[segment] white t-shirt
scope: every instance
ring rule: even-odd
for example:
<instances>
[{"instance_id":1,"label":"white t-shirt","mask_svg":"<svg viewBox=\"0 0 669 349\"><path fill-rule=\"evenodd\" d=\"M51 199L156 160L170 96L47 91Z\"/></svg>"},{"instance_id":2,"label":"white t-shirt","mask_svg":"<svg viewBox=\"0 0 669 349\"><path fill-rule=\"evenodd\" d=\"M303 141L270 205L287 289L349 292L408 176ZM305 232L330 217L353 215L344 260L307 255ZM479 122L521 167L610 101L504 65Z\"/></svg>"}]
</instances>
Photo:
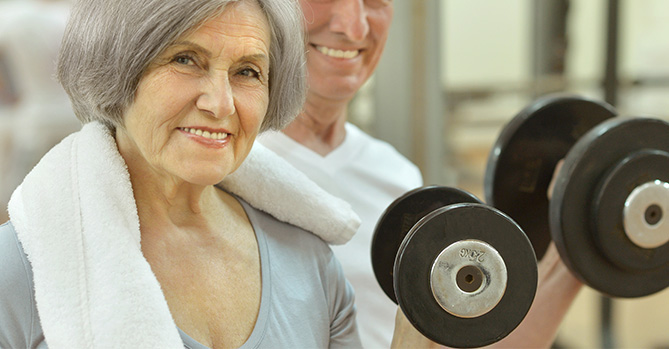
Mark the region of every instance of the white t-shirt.
<instances>
[{"instance_id":1,"label":"white t-shirt","mask_svg":"<svg viewBox=\"0 0 669 349\"><path fill-rule=\"evenodd\" d=\"M389 348L392 337L397 306L387 297L378 284L374 275L371 262L371 243L375 227L380 216L395 199L410 190L422 185L422 178L419 169L389 144L371 137L352 124L346 123L346 139L339 147L324 157L295 141L281 132L266 132L260 136L258 141L284 158L328 192L350 203L353 209L362 219L361 226L350 242L341 246L331 246L342 265L345 275L354 288L358 313L358 324L363 346L367 348Z\"/></svg>"}]
</instances>

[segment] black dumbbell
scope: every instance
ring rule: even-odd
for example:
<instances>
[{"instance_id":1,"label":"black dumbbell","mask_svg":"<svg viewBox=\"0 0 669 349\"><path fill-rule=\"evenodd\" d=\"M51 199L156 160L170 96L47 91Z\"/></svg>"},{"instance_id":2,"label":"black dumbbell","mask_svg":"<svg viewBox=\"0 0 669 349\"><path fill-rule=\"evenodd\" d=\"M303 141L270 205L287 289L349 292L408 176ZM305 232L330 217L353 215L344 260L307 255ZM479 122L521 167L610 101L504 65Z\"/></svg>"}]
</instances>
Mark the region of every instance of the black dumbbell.
<instances>
[{"instance_id":1,"label":"black dumbbell","mask_svg":"<svg viewBox=\"0 0 669 349\"><path fill-rule=\"evenodd\" d=\"M572 95L550 95L539 99L519 113L502 131L491 152L485 174L485 194L487 202L508 214L524 229L534 246L537 256L541 258L550 241L554 241L562 259L576 277L599 292L615 297L640 297L660 291L669 285L669 221L666 217L669 200L669 123L659 119L617 116L614 107L602 102ZM555 176L555 184L551 200L546 195L557 163L562 159L564 163Z\"/></svg>"},{"instance_id":2,"label":"black dumbbell","mask_svg":"<svg viewBox=\"0 0 669 349\"><path fill-rule=\"evenodd\" d=\"M535 255L530 242L519 226L500 210L484 204L472 194L454 187L430 186L416 189L399 198L390 205L379 220L374 233L371 254L374 272L378 282L388 297L398 304L407 318L418 331L435 342L452 347L481 347L501 340L517 327L527 313L534 298L537 285L537 268Z\"/></svg>"}]
</instances>

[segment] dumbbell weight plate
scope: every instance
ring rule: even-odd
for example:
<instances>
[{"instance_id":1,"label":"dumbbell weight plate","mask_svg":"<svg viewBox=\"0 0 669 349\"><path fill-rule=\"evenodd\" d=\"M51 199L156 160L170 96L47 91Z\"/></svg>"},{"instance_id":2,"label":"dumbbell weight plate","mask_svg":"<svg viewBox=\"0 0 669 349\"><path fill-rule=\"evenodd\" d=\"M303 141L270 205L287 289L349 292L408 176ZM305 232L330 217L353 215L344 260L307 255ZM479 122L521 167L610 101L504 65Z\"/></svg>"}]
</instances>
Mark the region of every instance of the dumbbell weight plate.
<instances>
[{"instance_id":1,"label":"dumbbell weight plate","mask_svg":"<svg viewBox=\"0 0 669 349\"><path fill-rule=\"evenodd\" d=\"M507 336L525 317L534 298L537 285L537 267L535 255L527 237L515 222L495 208L481 204L464 203L446 206L432 212L418 222L407 235L399 249L395 263L395 280L394 287L400 307L407 318L418 331L435 342L451 347L479 347L494 343Z\"/></svg>"},{"instance_id":2,"label":"dumbbell weight plate","mask_svg":"<svg viewBox=\"0 0 669 349\"><path fill-rule=\"evenodd\" d=\"M567 153L580 137L599 123L616 115L614 108L607 104L577 96L559 95L551 95L539 99L524 109L507 124L496 141L488 159L484 180L485 201L504 212L520 225L528 236L534 247L537 258L541 259L550 243L548 220L549 205L547 195L547 191L557 164Z\"/></svg>"},{"instance_id":3,"label":"dumbbell weight plate","mask_svg":"<svg viewBox=\"0 0 669 349\"><path fill-rule=\"evenodd\" d=\"M630 155L617 164L600 182L593 201L595 223L593 227L594 241L606 258L620 268L632 272L650 270L661 267L669 262L669 221L666 216L669 212L669 174L669 153L657 150L644 149ZM663 289L664 282L654 283ZM647 292L655 292L652 287Z\"/></svg>"},{"instance_id":4,"label":"dumbbell weight plate","mask_svg":"<svg viewBox=\"0 0 669 349\"><path fill-rule=\"evenodd\" d=\"M372 265L377 281L387 296L397 304L397 301L393 287L393 271L395 259L399 248L407 233L419 220L438 208L457 203L480 203L479 199L467 192L456 188L441 186L425 186L408 192L393 202L384 212L378 222L372 240L371 253Z\"/></svg>"},{"instance_id":5,"label":"dumbbell weight plate","mask_svg":"<svg viewBox=\"0 0 669 349\"><path fill-rule=\"evenodd\" d=\"M592 288L613 297L638 297L651 294L669 286L669 245L661 242L651 248L641 247L630 239L624 227L624 221L636 218L642 219L645 212L654 202L649 200L644 206L625 213L625 203L635 189L655 180L666 182L669 175L669 123L660 120L641 118L615 118L598 125L580 139L566 157L564 164L557 175L553 196L550 205L550 224L552 237L564 261L577 277ZM660 195L666 200L667 190L661 191ZM631 230L630 234L640 234Z\"/></svg>"}]
</instances>

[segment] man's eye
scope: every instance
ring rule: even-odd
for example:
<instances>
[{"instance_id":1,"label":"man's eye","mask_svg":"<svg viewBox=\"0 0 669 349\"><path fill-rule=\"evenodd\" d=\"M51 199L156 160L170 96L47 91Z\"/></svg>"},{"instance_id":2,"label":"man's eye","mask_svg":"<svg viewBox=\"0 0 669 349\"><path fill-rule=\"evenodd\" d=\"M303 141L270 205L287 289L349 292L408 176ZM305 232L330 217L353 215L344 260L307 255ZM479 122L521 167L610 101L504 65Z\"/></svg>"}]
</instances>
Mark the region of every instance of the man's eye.
<instances>
[{"instance_id":1,"label":"man's eye","mask_svg":"<svg viewBox=\"0 0 669 349\"><path fill-rule=\"evenodd\" d=\"M365 2L369 5L376 8L388 6L392 4L392 0L366 0Z\"/></svg>"}]
</instances>

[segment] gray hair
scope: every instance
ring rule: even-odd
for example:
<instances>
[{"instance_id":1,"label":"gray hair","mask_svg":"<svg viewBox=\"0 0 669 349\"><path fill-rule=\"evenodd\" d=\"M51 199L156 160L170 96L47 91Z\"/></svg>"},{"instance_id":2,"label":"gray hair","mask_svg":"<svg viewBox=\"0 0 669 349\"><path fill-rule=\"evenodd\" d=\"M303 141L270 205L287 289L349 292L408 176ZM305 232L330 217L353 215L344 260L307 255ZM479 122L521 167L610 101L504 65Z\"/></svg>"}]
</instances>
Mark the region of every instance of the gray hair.
<instances>
[{"instance_id":1,"label":"gray hair","mask_svg":"<svg viewBox=\"0 0 669 349\"><path fill-rule=\"evenodd\" d=\"M150 63L169 46L179 38L198 27L204 22L222 13L228 3L247 0L77 0L72 8L71 16L64 35L58 62L57 77L70 97L75 114L84 123L97 120L113 129L123 125L123 112L133 103L137 86ZM284 128L300 111L305 100L306 88L305 42L303 35L303 17L296 0L252 0L259 4L266 16L271 29L269 86L269 101L267 113L261 127L261 131Z\"/></svg>"}]
</instances>

